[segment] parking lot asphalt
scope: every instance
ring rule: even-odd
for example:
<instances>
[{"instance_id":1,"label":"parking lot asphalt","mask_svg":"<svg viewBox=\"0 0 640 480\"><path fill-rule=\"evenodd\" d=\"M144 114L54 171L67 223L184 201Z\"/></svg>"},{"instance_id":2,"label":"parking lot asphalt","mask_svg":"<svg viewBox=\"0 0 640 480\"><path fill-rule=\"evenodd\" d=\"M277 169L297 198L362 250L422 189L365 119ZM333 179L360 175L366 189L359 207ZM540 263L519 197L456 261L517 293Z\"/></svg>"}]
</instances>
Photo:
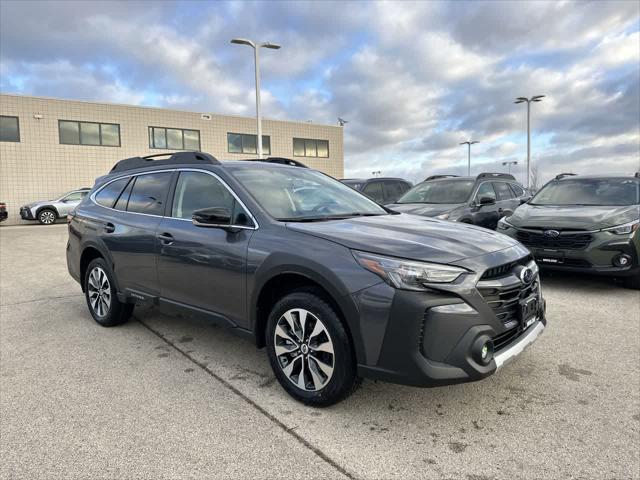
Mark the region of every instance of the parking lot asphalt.
<instances>
[{"instance_id":1,"label":"parking lot asphalt","mask_svg":"<svg viewBox=\"0 0 640 480\"><path fill-rule=\"evenodd\" d=\"M549 326L538 341L496 375L478 383L431 389L421 389L368 381L349 399L328 409L310 409L290 399L273 378L265 351L256 349L251 342L195 318L167 315L153 308L137 309L133 320L120 327L104 329L92 321L78 284L67 275L65 258L66 226L0 227L0 478L404 478L485 480L506 479L640 479L640 293L622 288L610 280L571 275L543 275L543 291L547 299Z\"/></svg>"}]
</instances>

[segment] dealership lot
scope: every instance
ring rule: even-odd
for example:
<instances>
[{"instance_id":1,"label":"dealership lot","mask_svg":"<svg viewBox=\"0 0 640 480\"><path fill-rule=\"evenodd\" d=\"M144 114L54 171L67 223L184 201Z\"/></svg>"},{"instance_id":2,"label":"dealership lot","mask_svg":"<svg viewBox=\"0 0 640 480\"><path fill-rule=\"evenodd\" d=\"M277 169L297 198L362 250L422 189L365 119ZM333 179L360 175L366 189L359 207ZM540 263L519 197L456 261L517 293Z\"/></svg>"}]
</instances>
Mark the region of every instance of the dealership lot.
<instances>
[{"instance_id":1,"label":"dealership lot","mask_svg":"<svg viewBox=\"0 0 640 480\"><path fill-rule=\"evenodd\" d=\"M165 315L153 309L136 310L135 319L120 328L103 329L92 321L78 285L67 275L64 252L67 226L0 227L0 398L1 412L0 473L2 478L216 477L221 478L301 477L318 478L450 478L476 480L526 478L574 478L617 479L640 478L640 293L620 287L610 280L559 275L543 276L543 290L548 302L549 327L539 341L497 375L478 383L432 389L419 389L366 381L353 397L329 409L312 409L296 403L276 384L264 351L256 350L251 342L192 318Z\"/></svg>"}]
</instances>

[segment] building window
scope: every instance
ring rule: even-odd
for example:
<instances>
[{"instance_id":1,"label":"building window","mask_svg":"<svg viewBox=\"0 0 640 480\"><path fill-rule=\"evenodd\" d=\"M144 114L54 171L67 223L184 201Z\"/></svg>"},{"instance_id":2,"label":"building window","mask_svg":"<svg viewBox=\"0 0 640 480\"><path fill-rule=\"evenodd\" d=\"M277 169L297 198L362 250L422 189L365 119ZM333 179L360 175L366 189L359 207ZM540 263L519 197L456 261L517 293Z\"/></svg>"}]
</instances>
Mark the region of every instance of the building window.
<instances>
[{"instance_id":1,"label":"building window","mask_svg":"<svg viewBox=\"0 0 640 480\"><path fill-rule=\"evenodd\" d=\"M182 150L187 150L200 151L200 132L197 130L182 129L158 127L149 127L149 144L150 148L159 149Z\"/></svg>"},{"instance_id":2,"label":"building window","mask_svg":"<svg viewBox=\"0 0 640 480\"><path fill-rule=\"evenodd\" d=\"M78 145L103 146L120 147L120 126L116 124L59 120L59 144Z\"/></svg>"},{"instance_id":3,"label":"building window","mask_svg":"<svg viewBox=\"0 0 640 480\"><path fill-rule=\"evenodd\" d=\"M0 116L0 141L9 142L20 142L19 122L18 117L12 116Z\"/></svg>"},{"instance_id":4,"label":"building window","mask_svg":"<svg viewBox=\"0 0 640 480\"><path fill-rule=\"evenodd\" d=\"M232 133L227 133L228 147L228 153L257 154L257 135ZM263 153L269 155L271 154L270 143L270 136L262 135L262 147Z\"/></svg>"},{"instance_id":5,"label":"building window","mask_svg":"<svg viewBox=\"0 0 640 480\"><path fill-rule=\"evenodd\" d=\"M319 140L309 139L293 138L293 155L303 157L312 157L329 158L329 142L326 140Z\"/></svg>"}]
</instances>

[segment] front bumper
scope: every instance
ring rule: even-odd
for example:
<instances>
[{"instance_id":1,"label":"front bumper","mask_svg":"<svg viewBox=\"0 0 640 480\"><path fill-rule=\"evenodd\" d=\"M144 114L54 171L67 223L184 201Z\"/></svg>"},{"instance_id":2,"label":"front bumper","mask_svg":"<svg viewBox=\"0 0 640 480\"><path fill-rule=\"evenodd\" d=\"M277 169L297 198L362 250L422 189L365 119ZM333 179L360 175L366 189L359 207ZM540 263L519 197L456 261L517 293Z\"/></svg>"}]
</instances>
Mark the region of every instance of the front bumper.
<instances>
[{"instance_id":1,"label":"front bumper","mask_svg":"<svg viewBox=\"0 0 640 480\"><path fill-rule=\"evenodd\" d=\"M20 212L20 217L24 220L35 220L35 217L32 212L30 208L26 207L22 206L24 207L20 207L19 214Z\"/></svg>"},{"instance_id":2,"label":"front bumper","mask_svg":"<svg viewBox=\"0 0 640 480\"><path fill-rule=\"evenodd\" d=\"M359 374L364 377L415 386L430 387L474 381L485 378L518 355L540 335L546 326L546 305L537 286L538 309L533 323L526 324L512 322L488 303L493 301L486 292L491 286L502 285L507 289L521 281L512 276L492 282L479 280L477 275L444 291L414 292L395 290L385 284L376 285L357 294L360 314L369 319L370 327L362 329L366 345L376 344L376 339L380 338L380 347L376 350L368 347L367 363L358 365ZM497 349L493 357L486 365L474 353L478 342L492 339ZM385 297L392 299L388 312L381 314L380 307Z\"/></svg>"},{"instance_id":3,"label":"front bumper","mask_svg":"<svg viewBox=\"0 0 640 480\"><path fill-rule=\"evenodd\" d=\"M578 248L552 248L535 244L523 243L531 252L540 267L546 270L551 270L621 277L640 275L639 248L640 240L638 231L628 235L618 235L606 232L587 232L591 239L587 244ZM628 255L631 259L630 265L623 267L614 265L614 259L621 254ZM519 229L510 226L509 229L499 231L517 239Z\"/></svg>"}]
</instances>

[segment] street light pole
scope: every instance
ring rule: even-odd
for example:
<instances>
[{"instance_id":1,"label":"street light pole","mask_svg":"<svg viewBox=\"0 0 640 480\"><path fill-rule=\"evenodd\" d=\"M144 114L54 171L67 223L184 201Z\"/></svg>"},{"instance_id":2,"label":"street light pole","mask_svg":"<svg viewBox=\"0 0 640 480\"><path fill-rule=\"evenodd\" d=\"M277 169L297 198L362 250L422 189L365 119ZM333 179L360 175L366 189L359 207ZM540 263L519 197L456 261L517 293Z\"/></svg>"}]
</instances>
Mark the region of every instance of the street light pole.
<instances>
[{"instance_id":1,"label":"street light pole","mask_svg":"<svg viewBox=\"0 0 640 480\"><path fill-rule=\"evenodd\" d=\"M253 48L254 52L255 74L256 102L257 139L257 150L259 159L263 159L262 146L262 131L261 122L260 99L260 84L259 61L259 52L260 48L267 48L276 50L281 48L279 45L267 42L262 43L258 43L245 39L237 38L231 40L231 43L238 44L247 45Z\"/></svg>"},{"instance_id":2,"label":"street light pole","mask_svg":"<svg viewBox=\"0 0 640 480\"><path fill-rule=\"evenodd\" d=\"M503 167L504 166L508 166L508 173L510 174L511 169L511 165L516 165L519 163L516 161L504 161L506 162L502 162Z\"/></svg>"},{"instance_id":3,"label":"street light pole","mask_svg":"<svg viewBox=\"0 0 640 480\"><path fill-rule=\"evenodd\" d=\"M471 163L470 160L470 153L471 145L479 143L478 141L468 141L464 142L461 142L460 145L465 145L465 143L468 147L468 176L470 176L471 175L470 170Z\"/></svg>"},{"instance_id":4,"label":"street light pole","mask_svg":"<svg viewBox=\"0 0 640 480\"><path fill-rule=\"evenodd\" d=\"M517 97L515 102L516 104L526 102L527 104L527 168L526 181L527 189L531 188L530 187L530 106L531 102L540 102L546 95L537 95L530 98L522 97Z\"/></svg>"}]
</instances>

